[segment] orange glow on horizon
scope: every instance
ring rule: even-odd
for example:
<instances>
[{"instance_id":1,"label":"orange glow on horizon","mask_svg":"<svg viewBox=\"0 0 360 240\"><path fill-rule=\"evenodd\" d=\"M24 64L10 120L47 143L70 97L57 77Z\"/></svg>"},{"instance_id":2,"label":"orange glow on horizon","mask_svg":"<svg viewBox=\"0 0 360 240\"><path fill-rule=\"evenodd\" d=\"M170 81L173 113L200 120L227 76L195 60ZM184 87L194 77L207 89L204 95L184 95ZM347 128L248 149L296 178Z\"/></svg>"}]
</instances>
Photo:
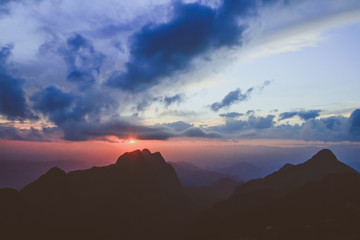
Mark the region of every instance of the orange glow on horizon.
<instances>
[{"instance_id":1,"label":"orange glow on horizon","mask_svg":"<svg viewBox=\"0 0 360 240\"><path fill-rule=\"evenodd\" d=\"M135 140L132 139L128 141L130 142L128 143L132 144L136 142Z\"/></svg>"}]
</instances>

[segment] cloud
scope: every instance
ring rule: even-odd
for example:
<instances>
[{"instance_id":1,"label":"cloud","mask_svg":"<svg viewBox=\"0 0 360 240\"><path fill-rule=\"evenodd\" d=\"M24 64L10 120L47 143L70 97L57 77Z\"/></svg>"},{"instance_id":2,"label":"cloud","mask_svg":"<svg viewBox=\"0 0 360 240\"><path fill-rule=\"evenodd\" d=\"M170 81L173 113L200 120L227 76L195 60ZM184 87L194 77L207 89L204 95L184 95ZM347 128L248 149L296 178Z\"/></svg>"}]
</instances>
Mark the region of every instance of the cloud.
<instances>
[{"instance_id":1,"label":"cloud","mask_svg":"<svg viewBox=\"0 0 360 240\"><path fill-rule=\"evenodd\" d=\"M184 99L183 95L181 94L177 94L173 96L167 96L163 98L162 99L162 100L164 103L166 107L167 107L175 103L179 103L183 101Z\"/></svg>"},{"instance_id":2,"label":"cloud","mask_svg":"<svg viewBox=\"0 0 360 240\"><path fill-rule=\"evenodd\" d=\"M243 113L233 112L229 112L227 113L219 114L220 117L227 118L236 118L244 115Z\"/></svg>"},{"instance_id":3,"label":"cloud","mask_svg":"<svg viewBox=\"0 0 360 240\"><path fill-rule=\"evenodd\" d=\"M250 116L248 120L248 125L250 128L259 129L264 129L273 127L275 123L273 120L275 116L273 115L268 115L265 117L260 117Z\"/></svg>"},{"instance_id":4,"label":"cloud","mask_svg":"<svg viewBox=\"0 0 360 240\"><path fill-rule=\"evenodd\" d=\"M61 131L59 131L59 129L55 127L44 127L40 130L41 129L32 128L34 127L24 129L20 129L7 123L0 123L0 139L11 140L32 141L41 142L59 140L61 135Z\"/></svg>"},{"instance_id":5,"label":"cloud","mask_svg":"<svg viewBox=\"0 0 360 240\"><path fill-rule=\"evenodd\" d=\"M258 89L261 93L262 92L264 88L270 85L273 81L271 80L267 80L265 81L264 82L264 83L258 87Z\"/></svg>"},{"instance_id":6,"label":"cloud","mask_svg":"<svg viewBox=\"0 0 360 240\"><path fill-rule=\"evenodd\" d=\"M298 116L303 120L306 120L318 117L319 116L321 115L319 113L323 110L308 110L310 111L298 112Z\"/></svg>"},{"instance_id":7,"label":"cloud","mask_svg":"<svg viewBox=\"0 0 360 240\"><path fill-rule=\"evenodd\" d=\"M73 105L75 100L75 96L64 92L59 88L55 86L50 86L45 89L41 91L36 94L31 98L34 102L34 109L40 112L45 115L48 115L50 120L55 123L59 125L68 120L79 120L81 117L81 113L75 110L78 107Z\"/></svg>"},{"instance_id":8,"label":"cloud","mask_svg":"<svg viewBox=\"0 0 360 240\"><path fill-rule=\"evenodd\" d=\"M18 130L17 128L10 126L5 126L2 124L0 124L0 139L13 140L22 140L22 137L19 135Z\"/></svg>"},{"instance_id":9,"label":"cloud","mask_svg":"<svg viewBox=\"0 0 360 240\"><path fill-rule=\"evenodd\" d=\"M13 120L17 119L22 120L26 118L30 118L34 117L29 112L25 97L25 93L22 87L24 80L17 78L15 78L8 74L6 67L6 62L11 53L12 46L8 45L0 49L0 113L8 119Z\"/></svg>"},{"instance_id":10,"label":"cloud","mask_svg":"<svg viewBox=\"0 0 360 240\"><path fill-rule=\"evenodd\" d=\"M193 127L195 128L191 128L185 131L181 136L185 137L198 138L211 138L209 139L216 138L223 138L223 137L220 133L212 132L208 132L204 130L201 128Z\"/></svg>"},{"instance_id":11,"label":"cloud","mask_svg":"<svg viewBox=\"0 0 360 240\"><path fill-rule=\"evenodd\" d=\"M175 136L175 134L167 129L162 127L152 127L137 125L126 121L114 120L116 121L98 122L90 122L82 121L84 122L73 121L69 122L65 129L65 139L69 140L78 141L82 141L92 139L102 139L106 140L106 136L115 136L120 139L133 138L145 140L165 140Z\"/></svg>"},{"instance_id":12,"label":"cloud","mask_svg":"<svg viewBox=\"0 0 360 240\"><path fill-rule=\"evenodd\" d=\"M251 1L241 1L223 0L218 8L214 8L198 3L184 3L180 1L175 1L172 7L173 11L171 21L159 24L149 23L143 27L130 38L130 58L125 67L125 71L120 72L116 72L108 79L107 84L113 87L117 87L125 90L137 92L144 91L160 83L161 80L181 71L191 68L192 61L197 57L210 51L225 47L230 48L234 46L240 46L243 42L242 37L244 32L248 26L246 23L241 23L240 19L245 19L250 16L255 16L259 8L265 4L269 4L280 1L271 0Z\"/></svg>"},{"instance_id":13,"label":"cloud","mask_svg":"<svg viewBox=\"0 0 360 240\"><path fill-rule=\"evenodd\" d=\"M248 99L253 91L254 89L255 88L250 88L244 93L241 92L241 89L237 89L228 93L222 100L223 101L213 103L210 107L212 111L214 111L216 112L223 108L227 108L233 104L236 103L248 100Z\"/></svg>"},{"instance_id":14,"label":"cloud","mask_svg":"<svg viewBox=\"0 0 360 240\"><path fill-rule=\"evenodd\" d=\"M350 116L350 131L356 141L360 141L360 109L356 109L355 112L354 110Z\"/></svg>"},{"instance_id":15,"label":"cloud","mask_svg":"<svg viewBox=\"0 0 360 240\"><path fill-rule=\"evenodd\" d=\"M318 117L319 115L320 117L320 112L322 112L322 110L310 110L306 111L302 111L284 112L279 115L279 120L283 120L295 117L296 116L300 117L302 120L306 120Z\"/></svg>"},{"instance_id":16,"label":"cloud","mask_svg":"<svg viewBox=\"0 0 360 240\"><path fill-rule=\"evenodd\" d=\"M158 126L170 128L177 132L181 132L190 128L193 128L194 126L195 125L191 124L181 121L177 121L177 122L170 123L166 123L157 125L154 126Z\"/></svg>"},{"instance_id":17,"label":"cloud","mask_svg":"<svg viewBox=\"0 0 360 240\"><path fill-rule=\"evenodd\" d=\"M167 110L162 112L158 115L161 116L172 116L188 118L195 117L199 114L198 113L194 111L189 111L173 110Z\"/></svg>"},{"instance_id":18,"label":"cloud","mask_svg":"<svg viewBox=\"0 0 360 240\"><path fill-rule=\"evenodd\" d=\"M145 98L137 104L136 109L138 111L144 111L155 102L158 102L164 104L165 108L167 108L171 105L175 104L176 103L178 104L184 101L184 94L175 94L177 95L169 96L151 97L147 97Z\"/></svg>"},{"instance_id":19,"label":"cloud","mask_svg":"<svg viewBox=\"0 0 360 240\"><path fill-rule=\"evenodd\" d=\"M131 115L134 110L143 111L152 104L160 108L154 115L169 114L187 119L197 114L202 117L198 111L182 111L171 107L184 101L184 94L167 95L174 90L171 83L154 91L147 90L163 82L176 79L177 74L192 70L200 59L204 59L217 50L232 50L242 45L247 36L252 18L257 18L264 5L288 2L279 0L260 0L248 1L220 0L212 5L207 1L174 1L157 3L155 7L147 5L140 9L138 5L141 1L132 2L108 0L95 4L85 4L85 0L73 1L0 1L0 9L9 8L8 15L2 15L1 23L3 28L1 43L14 42L13 52L10 45L1 49L0 58L0 114L8 120L35 120L34 113L57 126L53 128L33 129L23 129L8 125L1 125L1 138L38 140L61 139L71 140L106 139L108 135L123 138L132 136L142 139L165 139L179 137L210 137L236 138L245 137L284 138L294 138L299 135L303 139L314 139L317 132L319 139L357 139L356 134L358 127L356 114L350 119L337 117L322 119L311 117L319 113L300 112L296 114L305 121L303 125L275 125L273 116L244 116L242 120L230 119L239 116L233 113L223 113L226 123L212 128L204 125L199 127L189 123L181 122L158 126L144 126L140 117L129 122L125 116ZM237 89L215 104L214 109L224 109L238 102L245 101L254 92L260 91L272 82L267 80L260 86L256 86L244 93ZM21 35L16 31L18 24L26 22ZM332 137L319 134L318 129L326 130ZM132 4L132 11L122 5ZM8 64L11 51L13 61ZM121 16L117 13L126 8Z\"/></svg>"},{"instance_id":20,"label":"cloud","mask_svg":"<svg viewBox=\"0 0 360 240\"><path fill-rule=\"evenodd\" d=\"M100 92L88 92L83 95L75 94L70 92L66 92L58 87L53 85L52 85L34 94L31 98L34 110L48 118L52 122L56 124L64 133L64 139L69 140L86 140L88 131L87 127L92 128L95 132L95 129L107 129L103 126L110 122L114 122L114 120L107 120L107 122L101 122L103 114L107 113L107 117L111 119L112 115L111 116L112 109L117 107L117 105L112 103L112 99ZM101 127L97 128L94 126L98 123ZM105 136L108 132L103 132Z\"/></svg>"},{"instance_id":21,"label":"cloud","mask_svg":"<svg viewBox=\"0 0 360 240\"><path fill-rule=\"evenodd\" d=\"M260 116L250 115L247 120L226 119L225 123L220 125L201 128L206 133L217 133L225 139L289 139L311 141L334 142L349 141L360 142L360 109L355 109L349 117L337 116L316 119L314 118L309 118L300 125L298 124L293 125L287 124L276 124L274 115Z\"/></svg>"},{"instance_id":22,"label":"cloud","mask_svg":"<svg viewBox=\"0 0 360 240\"><path fill-rule=\"evenodd\" d=\"M66 46L62 47L58 50L63 57L67 65L68 71L67 80L79 84L80 90L84 90L94 84L96 80L95 77L99 74L100 70L106 56L100 52L96 51L90 41L79 34L75 34L68 38L66 42Z\"/></svg>"},{"instance_id":23,"label":"cloud","mask_svg":"<svg viewBox=\"0 0 360 240\"><path fill-rule=\"evenodd\" d=\"M77 141L81 141L93 139L104 140L109 140L108 136L114 136L121 139L134 138L148 140L165 140L171 138L197 138L243 139L289 139L311 141L334 142L349 141L360 142L359 134L360 124L359 118L360 108L353 111L350 117L334 116L316 119L310 118L300 125L281 124L277 125L274 120L275 115L259 116L250 115L246 120L227 119L224 124L213 126L205 126L197 127L192 124L181 121L170 123L151 125L153 126L144 126L122 120L112 120L104 122L96 121L76 121L69 119L60 124L60 127L46 128L42 130L32 129L20 129L2 124L0 124L0 139L7 139L33 141L50 141L62 138L61 132L65 132L63 138L67 140ZM68 104L63 104L56 109L63 111L68 108ZM43 107L45 113L48 107Z\"/></svg>"},{"instance_id":24,"label":"cloud","mask_svg":"<svg viewBox=\"0 0 360 240\"><path fill-rule=\"evenodd\" d=\"M272 128L273 127L275 123L273 120L275 116L273 115L268 115L264 117L257 117L253 115L249 116L247 120L226 119L225 124L216 126L208 127L209 130L221 133L231 134L231 133L244 131L253 130L259 130L263 129Z\"/></svg>"},{"instance_id":25,"label":"cloud","mask_svg":"<svg viewBox=\"0 0 360 240\"><path fill-rule=\"evenodd\" d=\"M246 113L246 115L251 115L255 113L255 110L248 110Z\"/></svg>"}]
</instances>

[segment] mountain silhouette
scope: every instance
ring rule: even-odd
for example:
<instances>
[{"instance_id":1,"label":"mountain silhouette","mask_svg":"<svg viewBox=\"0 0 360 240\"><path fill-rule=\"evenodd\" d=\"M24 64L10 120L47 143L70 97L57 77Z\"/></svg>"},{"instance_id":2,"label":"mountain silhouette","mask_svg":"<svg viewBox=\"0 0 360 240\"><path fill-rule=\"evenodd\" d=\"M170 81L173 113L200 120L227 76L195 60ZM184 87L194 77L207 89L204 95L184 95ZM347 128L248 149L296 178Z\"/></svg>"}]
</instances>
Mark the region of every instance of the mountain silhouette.
<instances>
[{"instance_id":1,"label":"mountain silhouette","mask_svg":"<svg viewBox=\"0 0 360 240\"><path fill-rule=\"evenodd\" d=\"M310 159L304 163L296 165L286 164L279 170L269 175L262 179L253 180L239 186L229 200L231 202L240 206L247 205L253 205L269 199L276 198L285 194L292 190L302 186L309 182L322 180L325 176L336 173L349 172L357 173L357 171L338 160L334 154L329 149L325 149L320 151Z\"/></svg>"},{"instance_id":2,"label":"mountain silhouette","mask_svg":"<svg viewBox=\"0 0 360 240\"><path fill-rule=\"evenodd\" d=\"M26 186L31 182L35 181L39 176L47 172L52 166L57 166L66 171L70 171L80 169L85 169L90 167L93 165L90 163L85 161L71 160L34 161L35 160L10 160L0 159L0 188L10 187L19 190Z\"/></svg>"},{"instance_id":3,"label":"mountain silhouette","mask_svg":"<svg viewBox=\"0 0 360 240\"><path fill-rule=\"evenodd\" d=\"M38 179L25 187L19 192L17 197L25 199L27 203L31 205L33 211L24 216L25 225L18 227L22 229L30 229L33 234L37 236L50 237L54 231L59 231L58 238L71 236L75 239L101 238L105 236L109 239L118 238L119 234L126 239L139 239L149 235L159 238L165 238L170 230L183 218L186 212L186 205L182 187L172 166L166 163L160 153L151 153L148 149L138 150L121 155L115 164L102 167L95 167L85 170L74 171L67 173L56 167L52 168ZM19 238L23 237L19 231Z\"/></svg>"},{"instance_id":4,"label":"mountain silhouette","mask_svg":"<svg viewBox=\"0 0 360 240\"><path fill-rule=\"evenodd\" d=\"M227 200L220 202L194 220L190 229L187 239L354 239L341 237L353 235L354 230L350 233L345 230L337 234L333 234L331 238L324 237L330 235L320 228L314 229L314 225L310 224L313 228L313 234L306 234L305 229L308 225L304 223L297 228L296 216L300 217L303 212L308 219L326 218L326 214L320 210L326 205L329 214L335 216L340 211L338 206L343 206L350 202L360 207L360 202L358 198L360 187L360 174L355 170L339 161L330 150L324 149L319 152L310 159L304 163L296 165L287 164L278 171L271 174L262 179L252 180L238 186L233 195ZM343 217L336 220L342 226L351 219L357 223L360 219L360 215L357 215L356 219ZM339 199L338 194L344 194L337 204L333 204L334 199ZM293 220L291 226L287 225L289 218ZM293 229L304 235L299 237ZM313 197L317 195L317 200L312 202ZM314 189L315 185L318 189L316 193ZM351 179L355 181L351 186ZM289 216L290 211L295 214ZM327 194L318 194L322 192ZM335 236L341 238L333 238ZM333 209L328 206L333 206Z\"/></svg>"},{"instance_id":5,"label":"mountain silhouette","mask_svg":"<svg viewBox=\"0 0 360 240\"><path fill-rule=\"evenodd\" d=\"M339 161L329 149L322 150L307 161L299 165L286 164L277 171L263 178L240 183L228 178L221 179L210 186L202 187L189 186L183 187L173 167L165 161L160 153L151 153L148 149L124 153L112 165L68 172L56 167L52 168L20 191L12 189L0 189L0 239L123 239L138 240L142 239L203 240L236 240L240 239L287 240L314 239L318 240L353 239L360 239L358 227L360 223L360 173Z\"/></svg>"},{"instance_id":6,"label":"mountain silhouette","mask_svg":"<svg viewBox=\"0 0 360 240\"><path fill-rule=\"evenodd\" d=\"M174 168L183 186L210 186L217 181L221 180L220 179L232 177L228 174L218 172L214 171L211 171L200 168L191 163L182 161L183 162L172 162L170 163Z\"/></svg>"}]
</instances>

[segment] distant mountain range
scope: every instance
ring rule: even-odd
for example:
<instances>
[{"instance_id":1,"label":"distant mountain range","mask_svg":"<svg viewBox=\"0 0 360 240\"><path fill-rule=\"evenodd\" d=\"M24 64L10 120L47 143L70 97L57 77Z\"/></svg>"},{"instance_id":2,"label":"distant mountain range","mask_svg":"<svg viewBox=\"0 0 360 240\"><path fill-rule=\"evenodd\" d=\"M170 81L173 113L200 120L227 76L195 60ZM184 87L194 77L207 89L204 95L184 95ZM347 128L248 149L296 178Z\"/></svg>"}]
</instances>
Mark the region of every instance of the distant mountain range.
<instances>
[{"instance_id":1,"label":"distant mountain range","mask_svg":"<svg viewBox=\"0 0 360 240\"><path fill-rule=\"evenodd\" d=\"M229 175L238 180L247 181L253 179L259 178L265 176L266 172L265 170L246 161L242 161L234 164L228 167L218 169L219 172Z\"/></svg>"},{"instance_id":2,"label":"distant mountain range","mask_svg":"<svg viewBox=\"0 0 360 240\"><path fill-rule=\"evenodd\" d=\"M180 162L170 162L170 163L174 168L183 186L209 186L223 178L230 178L234 176L231 176L231 175L214 171L211 171L200 168L191 163L182 161Z\"/></svg>"},{"instance_id":3,"label":"distant mountain range","mask_svg":"<svg viewBox=\"0 0 360 240\"><path fill-rule=\"evenodd\" d=\"M12 189L0 189L0 235L6 239L174 239L205 240L220 239L224 240L255 239L296 239L360 239L359 227L360 221L360 173L339 161L330 150L322 150L305 163L297 165L287 164L278 171L263 178L249 181L245 183L239 183L229 178L221 178L207 186L182 186L177 174L173 167L163 159L160 153L151 153L148 149L125 153L114 164L66 173L59 168L52 168L42 176L19 191ZM194 172L199 171L195 166Z\"/></svg>"},{"instance_id":4,"label":"distant mountain range","mask_svg":"<svg viewBox=\"0 0 360 240\"><path fill-rule=\"evenodd\" d=\"M239 162L227 167L219 167L215 169L211 170L204 169L197 166L189 162L182 161L178 162L169 162L174 168L181 182L185 186L209 186L219 180L223 178L231 178L238 182L241 182L266 176L266 172L265 170L250 163L245 161Z\"/></svg>"},{"instance_id":5,"label":"distant mountain range","mask_svg":"<svg viewBox=\"0 0 360 240\"><path fill-rule=\"evenodd\" d=\"M79 169L84 169L89 167L89 164L84 161L70 160L46 161L34 161L22 160L24 161L14 160L16 161L2 159L0 162L0 188L9 187L21 189L29 183L37 179L41 175L47 172L52 166L57 166L67 171Z\"/></svg>"}]
</instances>

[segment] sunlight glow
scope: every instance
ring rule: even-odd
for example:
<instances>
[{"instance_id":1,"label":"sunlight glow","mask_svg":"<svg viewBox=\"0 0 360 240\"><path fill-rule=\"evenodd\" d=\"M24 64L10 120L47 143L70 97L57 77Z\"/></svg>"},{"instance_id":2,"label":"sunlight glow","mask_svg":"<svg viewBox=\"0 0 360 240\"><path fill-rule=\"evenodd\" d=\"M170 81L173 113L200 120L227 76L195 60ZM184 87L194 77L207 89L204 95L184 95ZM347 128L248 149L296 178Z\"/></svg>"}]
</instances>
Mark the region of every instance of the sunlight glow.
<instances>
[{"instance_id":1,"label":"sunlight glow","mask_svg":"<svg viewBox=\"0 0 360 240\"><path fill-rule=\"evenodd\" d=\"M129 143L132 144L136 142L135 140L129 140Z\"/></svg>"}]
</instances>

